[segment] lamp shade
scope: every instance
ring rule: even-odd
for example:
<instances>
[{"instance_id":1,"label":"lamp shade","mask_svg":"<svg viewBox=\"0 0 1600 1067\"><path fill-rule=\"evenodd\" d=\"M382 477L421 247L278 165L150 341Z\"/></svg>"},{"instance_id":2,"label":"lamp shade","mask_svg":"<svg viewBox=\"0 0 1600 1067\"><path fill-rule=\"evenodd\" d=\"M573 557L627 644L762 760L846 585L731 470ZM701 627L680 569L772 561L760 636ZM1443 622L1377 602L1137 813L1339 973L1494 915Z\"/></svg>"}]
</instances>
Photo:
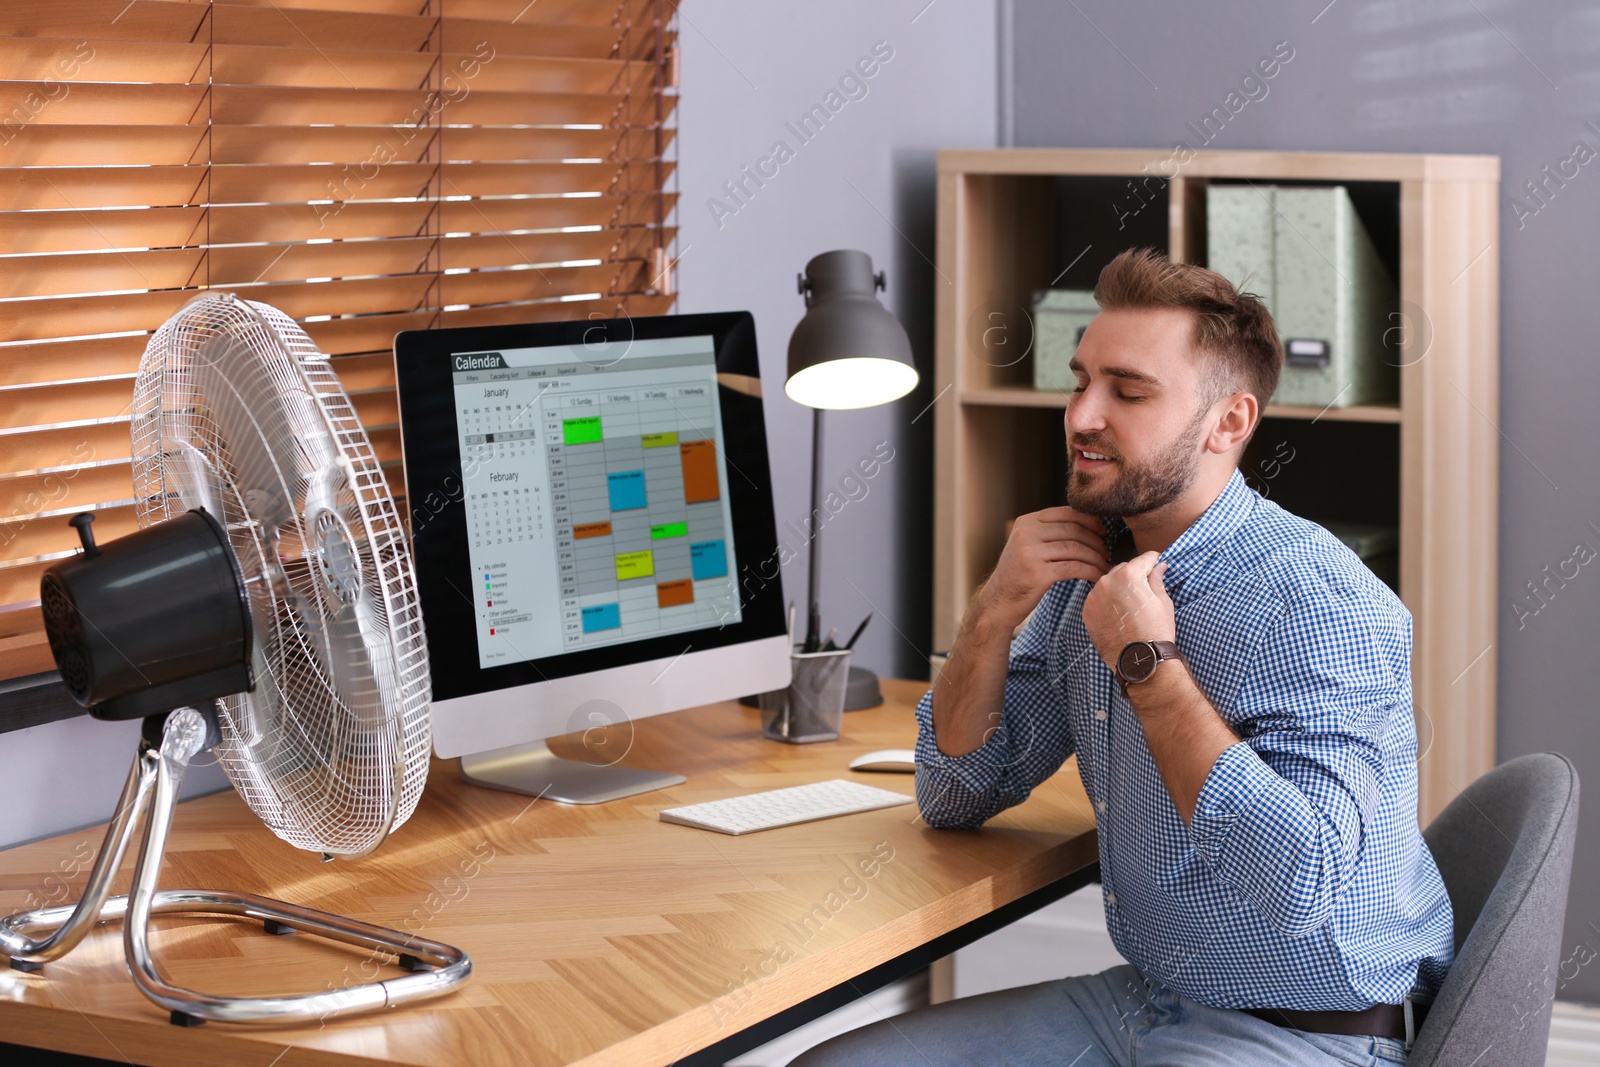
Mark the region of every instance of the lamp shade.
<instances>
[{"instance_id":1,"label":"lamp shade","mask_svg":"<svg viewBox=\"0 0 1600 1067\"><path fill-rule=\"evenodd\" d=\"M873 273L870 257L861 251L841 250L819 254L808 263L799 285L807 300L807 311L790 338L785 394L800 404L820 409L845 409L869 407L895 400L911 391L918 381L908 337L899 321L878 302L874 292L884 286L884 275Z\"/></svg>"}]
</instances>

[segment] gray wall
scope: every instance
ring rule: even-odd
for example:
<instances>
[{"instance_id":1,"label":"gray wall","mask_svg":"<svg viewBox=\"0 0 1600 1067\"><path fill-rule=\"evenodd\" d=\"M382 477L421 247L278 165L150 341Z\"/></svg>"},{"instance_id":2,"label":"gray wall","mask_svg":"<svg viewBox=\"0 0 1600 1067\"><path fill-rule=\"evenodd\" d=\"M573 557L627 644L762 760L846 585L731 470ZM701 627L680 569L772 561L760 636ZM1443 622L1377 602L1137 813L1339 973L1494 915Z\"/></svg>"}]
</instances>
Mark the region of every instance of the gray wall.
<instances>
[{"instance_id":1,"label":"gray wall","mask_svg":"<svg viewBox=\"0 0 1600 1067\"><path fill-rule=\"evenodd\" d=\"M840 247L864 250L889 277L884 299L908 328L924 381L913 394L889 406L826 415L824 477L832 487L882 440L895 448L894 459L823 527L821 598L824 629L835 624L846 635L868 611L877 614L857 648L856 661L887 675L924 676L931 628L931 411L917 418L933 398L932 306L937 278L934 266L934 150L946 146L994 146L996 124L995 6L991 0L905 0L867 4L833 0L793 6L697 0L681 6L682 67L679 124L679 311L749 309L757 322L780 537L799 555L782 570L785 595L799 602L803 621L807 574L804 540L786 528L802 529L809 504L811 413L783 394L788 337L805 310L794 280L811 256ZM790 129L882 40L894 55L806 144ZM771 154L781 139L794 153L761 188L749 181L741 204L722 188Z\"/></svg>"},{"instance_id":2,"label":"gray wall","mask_svg":"<svg viewBox=\"0 0 1600 1067\"><path fill-rule=\"evenodd\" d=\"M1014 138L1017 145L1201 147L1191 130L1277 42L1289 41L1295 56L1269 84L1266 96L1245 105L1214 137L1209 148L1481 153L1502 157L1504 197L1499 261L1502 281L1501 408L1481 429L1500 436L1500 636L1497 646L1500 759L1545 749L1566 753L1593 786L1600 784L1600 746L1593 649L1600 622L1600 566L1585 566L1541 607L1526 586L1571 557L1579 543L1600 552L1600 493L1593 466L1600 453L1600 374L1595 357L1600 305L1589 292L1600 267L1600 158L1583 166L1562 188L1552 181L1541 205L1522 188L1573 155L1575 143L1600 151L1600 7L1503 0L1335 0L1288 5L1241 0L1155 7L1103 0L1014 0ZM1583 821L1566 928L1565 955L1581 944L1600 949L1600 815ZM1590 965L1562 986L1561 998L1600 1002L1600 966Z\"/></svg>"}]
</instances>

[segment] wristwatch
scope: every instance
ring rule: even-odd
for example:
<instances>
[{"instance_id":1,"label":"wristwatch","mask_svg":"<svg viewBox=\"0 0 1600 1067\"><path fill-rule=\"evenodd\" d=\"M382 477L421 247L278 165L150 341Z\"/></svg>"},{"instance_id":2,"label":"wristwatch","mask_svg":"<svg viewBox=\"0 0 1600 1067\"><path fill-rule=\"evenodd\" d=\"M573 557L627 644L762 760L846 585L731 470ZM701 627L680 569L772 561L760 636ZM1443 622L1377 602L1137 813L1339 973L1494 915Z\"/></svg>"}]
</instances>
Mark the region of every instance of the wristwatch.
<instances>
[{"instance_id":1,"label":"wristwatch","mask_svg":"<svg viewBox=\"0 0 1600 1067\"><path fill-rule=\"evenodd\" d=\"M1172 641L1141 641L1128 644L1119 655L1116 667L1116 673L1124 688L1129 684L1146 681L1154 674L1161 661L1180 658L1178 647Z\"/></svg>"}]
</instances>

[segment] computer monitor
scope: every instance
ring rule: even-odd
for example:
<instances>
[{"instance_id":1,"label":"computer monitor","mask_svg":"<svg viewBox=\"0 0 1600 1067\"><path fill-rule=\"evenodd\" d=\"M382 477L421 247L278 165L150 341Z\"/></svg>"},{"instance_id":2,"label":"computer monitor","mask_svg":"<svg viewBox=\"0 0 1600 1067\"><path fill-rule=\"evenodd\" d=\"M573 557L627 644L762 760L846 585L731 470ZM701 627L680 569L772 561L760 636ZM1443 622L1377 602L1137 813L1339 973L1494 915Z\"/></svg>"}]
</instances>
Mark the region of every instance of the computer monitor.
<instances>
[{"instance_id":1,"label":"computer monitor","mask_svg":"<svg viewBox=\"0 0 1600 1067\"><path fill-rule=\"evenodd\" d=\"M753 319L745 312L404 331L395 340L396 377L415 570L430 659L434 745L440 757L460 757L463 776L474 783L578 804L608 800L683 781L680 775L615 766L628 742L598 728L788 685L790 647L782 592ZM544 739L576 731L604 740L584 761L556 758Z\"/></svg>"}]
</instances>

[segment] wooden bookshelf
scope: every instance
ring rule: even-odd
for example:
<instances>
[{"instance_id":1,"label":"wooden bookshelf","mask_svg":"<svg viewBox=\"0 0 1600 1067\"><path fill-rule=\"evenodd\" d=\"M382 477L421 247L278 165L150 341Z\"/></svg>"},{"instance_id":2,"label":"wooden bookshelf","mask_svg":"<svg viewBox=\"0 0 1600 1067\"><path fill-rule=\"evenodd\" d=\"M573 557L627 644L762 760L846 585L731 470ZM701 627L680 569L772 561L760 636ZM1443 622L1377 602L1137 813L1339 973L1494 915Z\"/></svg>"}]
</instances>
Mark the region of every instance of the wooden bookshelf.
<instances>
[{"instance_id":1,"label":"wooden bookshelf","mask_svg":"<svg viewBox=\"0 0 1600 1067\"><path fill-rule=\"evenodd\" d=\"M1061 502L1062 413L1069 394L1032 389L1032 365L1021 342L1006 350L990 344L985 329L1025 330L1033 291L1052 286L1091 288L1100 267L1123 248L1153 244L1177 259L1204 263L1206 186L1213 181L1344 183L1399 285L1402 336L1399 404L1325 408L1271 405L1244 464L1248 471L1274 442L1304 458L1255 483L1290 509L1318 521L1361 521L1399 528L1399 594L1414 616L1413 690L1419 730L1422 817L1427 820L1495 761L1495 671L1498 492L1498 161L1497 157L1267 152L1199 152L1179 168L1166 150L997 149L941 151L938 182L937 389L951 392L936 408L934 644L948 648L971 593L999 558L1007 518Z\"/></svg>"}]
</instances>

